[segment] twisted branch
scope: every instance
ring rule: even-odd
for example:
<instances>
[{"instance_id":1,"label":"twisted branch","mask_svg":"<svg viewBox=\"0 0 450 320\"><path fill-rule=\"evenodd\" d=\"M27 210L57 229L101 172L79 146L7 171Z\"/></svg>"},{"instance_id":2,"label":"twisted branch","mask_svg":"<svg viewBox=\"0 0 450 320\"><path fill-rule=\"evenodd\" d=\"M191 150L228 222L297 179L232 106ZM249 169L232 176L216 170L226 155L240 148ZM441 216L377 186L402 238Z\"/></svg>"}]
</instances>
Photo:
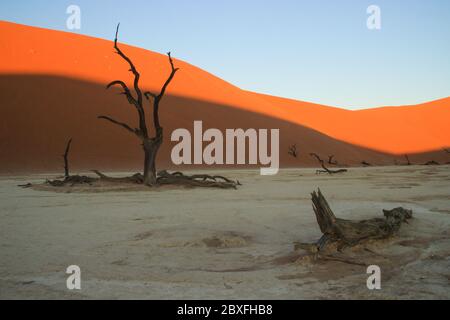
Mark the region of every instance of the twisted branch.
<instances>
[{"instance_id":1,"label":"twisted branch","mask_svg":"<svg viewBox=\"0 0 450 320\"><path fill-rule=\"evenodd\" d=\"M139 126L141 134L143 138L148 138L148 133L146 124L145 113L143 107L142 93L139 86L140 75L130 58L125 55L118 45L118 35L120 24L120 22L117 26L114 43L114 47L117 54L121 57L128 63L130 67L129 71L133 73L134 77L134 89L137 95L137 99L133 97L130 91L123 81L118 80L113 82L108 85L108 89L111 86L116 84L121 85L127 98L129 102L134 104L138 112L139 118ZM126 127L122 125L122 127Z\"/></svg>"},{"instance_id":2,"label":"twisted branch","mask_svg":"<svg viewBox=\"0 0 450 320\"><path fill-rule=\"evenodd\" d=\"M134 129L132 128L128 125L126 123L120 122L114 119L107 116L105 116L101 115L103 116L98 116L98 119L103 119L111 122L115 124L124 128L130 132L135 134L139 136L140 135L140 131L136 128Z\"/></svg>"},{"instance_id":3,"label":"twisted branch","mask_svg":"<svg viewBox=\"0 0 450 320\"><path fill-rule=\"evenodd\" d=\"M324 170L317 170L316 173L320 173L323 172L327 173L331 175L331 174L347 172L347 169L332 170L328 169L325 165L324 160L323 160L315 153L310 153L310 156L315 157L320 164L323 169Z\"/></svg>"}]
</instances>

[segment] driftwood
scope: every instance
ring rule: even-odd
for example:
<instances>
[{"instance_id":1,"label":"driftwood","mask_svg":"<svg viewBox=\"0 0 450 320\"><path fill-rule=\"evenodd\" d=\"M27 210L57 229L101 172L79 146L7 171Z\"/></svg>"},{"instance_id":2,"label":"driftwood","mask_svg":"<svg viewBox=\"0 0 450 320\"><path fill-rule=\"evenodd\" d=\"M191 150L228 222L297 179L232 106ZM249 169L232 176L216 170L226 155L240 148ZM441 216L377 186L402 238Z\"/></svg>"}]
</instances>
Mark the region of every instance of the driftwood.
<instances>
[{"instance_id":1,"label":"driftwood","mask_svg":"<svg viewBox=\"0 0 450 320\"><path fill-rule=\"evenodd\" d=\"M318 155L314 153L310 153L311 156L315 157L320 164L323 169L324 170L316 170L316 174L324 173L333 174L339 173L343 173L348 171L347 169L343 169L333 170L326 167L324 161Z\"/></svg>"},{"instance_id":2,"label":"driftwood","mask_svg":"<svg viewBox=\"0 0 450 320\"><path fill-rule=\"evenodd\" d=\"M329 206L327 201L319 189L318 192L313 191L312 196L313 208L316 216L317 222L323 235L316 244L297 244L297 247L306 248L313 252L324 252L332 250L336 250L340 251L346 247L352 247L363 243L370 240L376 240L388 238L394 235L400 229L401 224L412 218L412 210L405 209L401 207L395 208L391 210L383 210L384 214L384 218L375 218L367 220L354 221L337 218Z\"/></svg>"},{"instance_id":3,"label":"driftwood","mask_svg":"<svg viewBox=\"0 0 450 320\"><path fill-rule=\"evenodd\" d=\"M288 149L288 154L295 158L299 157L298 156L298 154L296 144L289 146Z\"/></svg>"}]
</instances>

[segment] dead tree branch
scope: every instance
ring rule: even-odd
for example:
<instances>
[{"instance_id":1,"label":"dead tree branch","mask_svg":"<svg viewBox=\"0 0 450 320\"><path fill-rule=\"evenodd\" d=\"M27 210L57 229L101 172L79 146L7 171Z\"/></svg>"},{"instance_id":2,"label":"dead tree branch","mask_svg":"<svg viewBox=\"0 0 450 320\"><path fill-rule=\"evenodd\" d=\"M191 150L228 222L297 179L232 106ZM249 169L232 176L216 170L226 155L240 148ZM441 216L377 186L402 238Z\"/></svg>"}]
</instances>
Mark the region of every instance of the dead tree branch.
<instances>
[{"instance_id":1,"label":"dead tree branch","mask_svg":"<svg viewBox=\"0 0 450 320\"><path fill-rule=\"evenodd\" d=\"M328 164L332 165L336 165L338 164L337 160L334 160L333 162L334 155L330 155L328 158Z\"/></svg>"},{"instance_id":2,"label":"dead tree branch","mask_svg":"<svg viewBox=\"0 0 450 320\"><path fill-rule=\"evenodd\" d=\"M288 154L295 158L297 158L298 154L296 144L294 144L288 147Z\"/></svg>"},{"instance_id":3,"label":"dead tree branch","mask_svg":"<svg viewBox=\"0 0 450 320\"><path fill-rule=\"evenodd\" d=\"M347 172L347 169L345 169L331 170L325 166L324 160L323 160L315 153L310 153L310 157L311 156L317 159L323 169L324 170L318 170L317 169L316 174L323 173L327 173L331 175L331 174L342 173Z\"/></svg>"},{"instance_id":4,"label":"dead tree branch","mask_svg":"<svg viewBox=\"0 0 450 320\"><path fill-rule=\"evenodd\" d=\"M98 116L98 119L103 119L111 122L126 129L127 130L132 133L138 135L139 131L138 129L134 129L132 128L128 125L126 123L120 122L110 117L101 115L103 116Z\"/></svg>"}]
</instances>

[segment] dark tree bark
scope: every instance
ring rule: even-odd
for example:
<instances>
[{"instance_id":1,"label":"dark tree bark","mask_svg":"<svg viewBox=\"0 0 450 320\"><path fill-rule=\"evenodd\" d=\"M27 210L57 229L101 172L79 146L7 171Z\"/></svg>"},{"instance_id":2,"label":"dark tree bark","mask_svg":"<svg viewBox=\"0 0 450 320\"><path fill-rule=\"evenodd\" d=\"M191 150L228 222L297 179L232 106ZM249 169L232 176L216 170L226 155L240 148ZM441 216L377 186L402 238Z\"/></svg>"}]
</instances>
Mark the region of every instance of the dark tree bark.
<instances>
[{"instance_id":1,"label":"dark tree bark","mask_svg":"<svg viewBox=\"0 0 450 320\"><path fill-rule=\"evenodd\" d=\"M295 158L297 158L298 154L296 145L295 144L290 146L289 146L288 150L288 154Z\"/></svg>"},{"instance_id":2,"label":"dark tree bark","mask_svg":"<svg viewBox=\"0 0 450 320\"><path fill-rule=\"evenodd\" d=\"M68 178L70 176L69 167L68 155L69 155L71 145L72 141L72 138L70 138L67 143L65 151L63 156L64 160L64 167L65 175L64 173L65 178Z\"/></svg>"},{"instance_id":3,"label":"dark tree bark","mask_svg":"<svg viewBox=\"0 0 450 320\"><path fill-rule=\"evenodd\" d=\"M377 218L366 220L354 221L337 218L331 209L327 201L319 189L318 192L315 191L311 194L312 198L314 212L320 229L323 235L313 247L319 252L329 249L333 250L337 249L339 251L345 247L351 247L365 242L369 240L375 240L387 238L393 236L400 228L401 224L412 218L412 211L401 207L395 208L391 210L383 210L384 218ZM312 249L310 244L297 244L297 247Z\"/></svg>"},{"instance_id":4,"label":"dark tree bark","mask_svg":"<svg viewBox=\"0 0 450 320\"><path fill-rule=\"evenodd\" d=\"M163 129L160 124L159 119L159 109L160 103L170 83L179 69L175 67L169 51L168 56L171 69L170 74L157 95L149 92L142 93L139 85L140 75L130 58L125 55L118 45L118 38L119 24L116 30L116 34L114 42L114 46L116 53L128 63L130 68L130 72L134 75L134 85L135 96L130 90L124 82L120 80L113 81L107 85L107 89L113 86L120 86L123 90L122 94L126 97L128 102L137 110L139 127L133 128L127 124L103 115L97 118L104 119L121 127L138 137L141 141L144 154L143 183L151 186L157 184L156 161L157 154L163 141ZM153 110L153 122L154 136L149 135L149 131L147 127L145 111L143 106L144 96L148 101L153 100L152 104Z\"/></svg>"},{"instance_id":5,"label":"dark tree bark","mask_svg":"<svg viewBox=\"0 0 450 320\"><path fill-rule=\"evenodd\" d=\"M405 154L405 157L407 161L407 165L411 165L410 159L409 158L407 154Z\"/></svg>"},{"instance_id":6,"label":"dark tree bark","mask_svg":"<svg viewBox=\"0 0 450 320\"><path fill-rule=\"evenodd\" d=\"M334 160L333 162L334 155L330 155L328 158L328 164L332 165L336 165L338 164L337 160Z\"/></svg>"},{"instance_id":7,"label":"dark tree bark","mask_svg":"<svg viewBox=\"0 0 450 320\"><path fill-rule=\"evenodd\" d=\"M317 170L316 173L327 173L331 175L331 174L342 173L347 172L347 169L344 169L332 170L326 167L324 161L315 153L310 153L311 156L317 159L323 169L324 170Z\"/></svg>"}]
</instances>

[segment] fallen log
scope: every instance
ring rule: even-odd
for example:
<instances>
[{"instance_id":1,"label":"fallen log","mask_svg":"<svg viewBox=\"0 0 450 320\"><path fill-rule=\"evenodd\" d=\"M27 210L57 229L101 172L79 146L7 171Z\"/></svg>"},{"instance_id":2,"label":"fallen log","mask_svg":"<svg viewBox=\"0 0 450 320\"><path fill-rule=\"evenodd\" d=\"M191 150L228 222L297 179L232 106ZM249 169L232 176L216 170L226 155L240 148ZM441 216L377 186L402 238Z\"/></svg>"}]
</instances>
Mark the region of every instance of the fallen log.
<instances>
[{"instance_id":1,"label":"fallen log","mask_svg":"<svg viewBox=\"0 0 450 320\"><path fill-rule=\"evenodd\" d=\"M391 210L383 210L384 218L375 218L367 220L354 221L337 218L329 206L327 201L320 190L311 194L314 212L320 229L323 235L315 244L306 244L298 243L295 247L306 249L313 253L333 251L340 251L347 247L352 247L361 244L370 240L377 240L389 238L395 234L400 228L403 223L412 218L412 210L405 209L401 207L395 208Z\"/></svg>"}]
</instances>

